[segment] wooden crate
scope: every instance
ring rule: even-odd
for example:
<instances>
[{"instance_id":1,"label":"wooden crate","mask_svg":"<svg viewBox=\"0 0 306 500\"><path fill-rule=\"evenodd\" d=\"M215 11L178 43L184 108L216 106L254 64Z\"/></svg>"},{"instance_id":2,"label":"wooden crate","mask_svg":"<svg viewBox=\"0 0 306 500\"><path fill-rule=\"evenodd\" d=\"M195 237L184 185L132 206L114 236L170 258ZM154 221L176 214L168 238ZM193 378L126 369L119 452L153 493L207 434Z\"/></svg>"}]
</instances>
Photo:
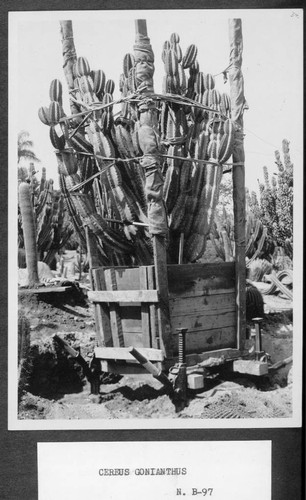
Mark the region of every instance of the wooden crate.
<instances>
[{"instance_id":1,"label":"wooden crate","mask_svg":"<svg viewBox=\"0 0 306 500\"><path fill-rule=\"evenodd\" d=\"M92 277L95 290L88 294L89 298L95 302L98 347L96 351L96 356L106 360L109 366L113 365L112 360L116 359L119 365L124 361L132 363L127 347L132 346L138 348L151 362L162 363L169 358L163 347L162 337L163 333L162 317L159 313L160 308L168 308L171 326L171 359L178 355L178 335L177 328L187 328L186 353L190 354L230 350L237 349L235 291L235 263L222 263L220 264L167 265L169 296L168 304L162 304L156 287L154 266L145 266L132 268L118 267L92 269Z\"/></svg>"}]
</instances>

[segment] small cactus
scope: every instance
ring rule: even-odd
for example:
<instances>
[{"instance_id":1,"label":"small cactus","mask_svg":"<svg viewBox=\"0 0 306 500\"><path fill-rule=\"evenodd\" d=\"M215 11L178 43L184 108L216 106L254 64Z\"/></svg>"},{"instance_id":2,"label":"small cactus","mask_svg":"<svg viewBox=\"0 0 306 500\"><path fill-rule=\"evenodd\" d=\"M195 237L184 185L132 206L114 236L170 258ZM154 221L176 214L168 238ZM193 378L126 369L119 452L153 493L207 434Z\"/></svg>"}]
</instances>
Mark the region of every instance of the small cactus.
<instances>
[{"instance_id":1,"label":"small cactus","mask_svg":"<svg viewBox=\"0 0 306 500\"><path fill-rule=\"evenodd\" d=\"M258 259L258 258L247 264L248 276L248 278L252 281L259 282L263 280L263 277L267 274L271 274L272 270L272 264L266 260L264 259Z\"/></svg>"},{"instance_id":2,"label":"small cactus","mask_svg":"<svg viewBox=\"0 0 306 500\"><path fill-rule=\"evenodd\" d=\"M20 313L18 320L18 397L19 401L26 389L28 384L29 373L30 359L30 325L29 321L24 314Z\"/></svg>"}]
</instances>

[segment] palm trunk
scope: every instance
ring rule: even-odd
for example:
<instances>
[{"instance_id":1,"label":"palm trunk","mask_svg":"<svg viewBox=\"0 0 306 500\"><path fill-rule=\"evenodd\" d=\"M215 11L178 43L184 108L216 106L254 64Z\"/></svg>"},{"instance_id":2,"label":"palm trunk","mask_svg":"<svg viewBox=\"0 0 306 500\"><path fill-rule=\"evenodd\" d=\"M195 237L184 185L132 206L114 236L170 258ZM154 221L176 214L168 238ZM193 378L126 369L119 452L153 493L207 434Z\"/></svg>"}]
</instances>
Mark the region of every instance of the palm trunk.
<instances>
[{"instance_id":1,"label":"palm trunk","mask_svg":"<svg viewBox=\"0 0 306 500\"><path fill-rule=\"evenodd\" d=\"M35 287L35 285L39 283L38 272L37 257L36 234L33 206L31 200L31 191L28 183L22 182L19 187L19 202L21 215L22 219L26 260L28 272L28 277L29 287Z\"/></svg>"}]
</instances>

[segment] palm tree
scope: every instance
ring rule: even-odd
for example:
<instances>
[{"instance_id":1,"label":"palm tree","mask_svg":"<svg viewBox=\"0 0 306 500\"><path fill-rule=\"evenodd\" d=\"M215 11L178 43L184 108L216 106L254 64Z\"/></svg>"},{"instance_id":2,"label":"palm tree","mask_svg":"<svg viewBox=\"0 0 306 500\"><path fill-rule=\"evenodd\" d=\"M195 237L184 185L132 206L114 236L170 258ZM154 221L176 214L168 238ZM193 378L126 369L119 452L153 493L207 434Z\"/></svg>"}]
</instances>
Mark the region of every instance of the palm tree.
<instances>
[{"instance_id":1,"label":"palm tree","mask_svg":"<svg viewBox=\"0 0 306 500\"><path fill-rule=\"evenodd\" d=\"M24 162L30 162L30 167L34 166L33 162L40 162L39 158L36 155L33 150L34 143L30 138L29 132L23 130L18 133L18 142L17 140L18 148L18 182L25 182L30 179L33 184L34 179L33 176L34 168L28 169Z\"/></svg>"},{"instance_id":2,"label":"palm tree","mask_svg":"<svg viewBox=\"0 0 306 500\"><path fill-rule=\"evenodd\" d=\"M39 158L36 155L33 150L33 146L34 146L33 142L30 138L30 135L28 131L22 130L22 131L18 133L18 165L22 159L29 160L33 162L40 162Z\"/></svg>"}]
</instances>

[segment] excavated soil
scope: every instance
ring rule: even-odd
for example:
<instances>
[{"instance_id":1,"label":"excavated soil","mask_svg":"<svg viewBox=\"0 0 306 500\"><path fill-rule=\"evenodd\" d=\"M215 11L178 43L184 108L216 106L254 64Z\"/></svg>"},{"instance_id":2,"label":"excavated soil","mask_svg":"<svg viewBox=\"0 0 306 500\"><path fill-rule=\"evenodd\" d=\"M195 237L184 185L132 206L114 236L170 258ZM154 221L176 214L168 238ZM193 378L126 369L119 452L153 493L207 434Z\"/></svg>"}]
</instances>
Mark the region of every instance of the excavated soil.
<instances>
[{"instance_id":1,"label":"excavated soil","mask_svg":"<svg viewBox=\"0 0 306 500\"><path fill-rule=\"evenodd\" d=\"M104 379L100 386L99 396L90 395L90 386L79 364L56 345L52 338L55 333L65 340L89 362L93 354L95 343L95 327L93 309L80 294L72 294L67 292L43 297L33 294L19 295L19 314L23 314L28 318L30 325L31 348L26 371L26 389L20 397L18 418L23 420L34 419L122 419L145 418L151 419L174 418L198 418L202 419L221 418L290 418L292 414L292 383L291 378L292 364L289 364L268 377L260 378L228 373L216 372L206 383L205 390L198 394L189 395L188 405L182 410L177 409L162 385L150 375L145 375L138 378L127 376L121 378L113 376ZM285 313L267 314L263 324L263 348L271 357L272 364L292 355L292 345L293 337L292 316L290 311Z\"/></svg>"}]
</instances>

